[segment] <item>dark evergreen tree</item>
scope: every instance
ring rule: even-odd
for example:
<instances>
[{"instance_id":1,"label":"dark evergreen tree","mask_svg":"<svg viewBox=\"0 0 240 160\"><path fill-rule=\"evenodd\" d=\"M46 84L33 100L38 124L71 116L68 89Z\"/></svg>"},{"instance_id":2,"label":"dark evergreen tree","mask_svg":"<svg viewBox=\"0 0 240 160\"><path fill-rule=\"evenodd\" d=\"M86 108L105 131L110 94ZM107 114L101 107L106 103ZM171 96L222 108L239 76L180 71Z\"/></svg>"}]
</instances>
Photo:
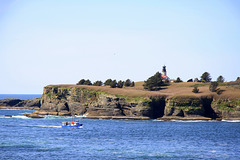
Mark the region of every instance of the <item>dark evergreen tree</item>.
<instances>
[{"instance_id":1,"label":"dark evergreen tree","mask_svg":"<svg viewBox=\"0 0 240 160\"><path fill-rule=\"evenodd\" d=\"M119 80L117 84L118 89L119 88L123 88L124 82L120 80Z\"/></svg>"},{"instance_id":2,"label":"dark evergreen tree","mask_svg":"<svg viewBox=\"0 0 240 160\"><path fill-rule=\"evenodd\" d=\"M189 79L189 80L186 81L188 82L193 82L193 79Z\"/></svg>"},{"instance_id":3,"label":"dark evergreen tree","mask_svg":"<svg viewBox=\"0 0 240 160\"><path fill-rule=\"evenodd\" d=\"M179 78L181 77L177 77L176 81L174 82L177 83L184 82Z\"/></svg>"},{"instance_id":4,"label":"dark evergreen tree","mask_svg":"<svg viewBox=\"0 0 240 160\"><path fill-rule=\"evenodd\" d=\"M135 86L135 82L133 80L130 85L130 87L134 87Z\"/></svg>"},{"instance_id":5,"label":"dark evergreen tree","mask_svg":"<svg viewBox=\"0 0 240 160\"><path fill-rule=\"evenodd\" d=\"M97 81L92 84L95 86L102 86L103 85L102 81Z\"/></svg>"},{"instance_id":6,"label":"dark evergreen tree","mask_svg":"<svg viewBox=\"0 0 240 160\"><path fill-rule=\"evenodd\" d=\"M112 81L112 79L107 79L104 83L105 86L110 85L110 84Z\"/></svg>"},{"instance_id":7,"label":"dark evergreen tree","mask_svg":"<svg viewBox=\"0 0 240 160\"><path fill-rule=\"evenodd\" d=\"M212 92L216 92L216 90L218 86L218 82L211 82L210 87L209 85L209 90Z\"/></svg>"},{"instance_id":8,"label":"dark evergreen tree","mask_svg":"<svg viewBox=\"0 0 240 160\"><path fill-rule=\"evenodd\" d=\"M129 87L131 84L131 80L129 79L127 79L124 84L125 87Z\"/></svg>"},{"instance_id":9,"label":"dark evergreen tree","mask_svg":"<svg viewBox=\"0 0 240 160\"><path fill-rule=\"evenodd\" d=\"M217 82L222 83L225 81L223 76L220 75L217 79Z\"/></svg>"},{"instance_id":10,"label":"dark evergreen tree","mask_svg":"<svg viewBox=\"0 0 240 160\"><path fill-rule=\"evenodd\" d=\"M144 89L150 90L151 91L156 90L160 90L162 85L163 85L163 82L161 77L161 73L157 72L154 76L151 76L150 79L149 77L147 81L144 81Z\"/></svg>"},{"instance_id":11,"label":"dark evergreen tree","mask_svg":"<svg viewBox=\"0 0 240 160\"><path fill-rule=\"evenodd\" d=\"M91 81L88 79L84 82L84 85L92 85Z\"/></svg>"},{"instance_id":12,"label":"dark evergreen tree","mask_svg":"<svg viewBox=\"0 0 240 160\"><path fill-rule=\"evenodd\" d=\"M211 77L209 73L208 72L204 72L201 77L201 81L204 82L211 82Z\"/></svg>"},{"instance_id":13,"label":"dark evergreen tree","mask_svg":"<svg viewBox=\"0 0 240 160\"><path fill-rule=\"evenodd\" d=\"M236 81L239 81L240 79L240 77L237 77Z\"/></svg>"},{"instance_id":14,"label":"dark evergreen tree","mask_svg":"<svg viewBox=\"0 0 240 160\"><path fill-rule=\"evenodd\" d=\"M85 79L81 79L77 84L78 85L83 85L85 83Z\"/></svg>"},{"instance_id":15,"label":"dark evergreen tree","mask_svg":"<svg viewBox=\"0 0 240 160\"><path fill-rule=\"evenodd\" d=\"M111 89L112 88L116 88L117 86L117 84L116 80L113 80L110 84Z\"/></svg>"}]
</instances>

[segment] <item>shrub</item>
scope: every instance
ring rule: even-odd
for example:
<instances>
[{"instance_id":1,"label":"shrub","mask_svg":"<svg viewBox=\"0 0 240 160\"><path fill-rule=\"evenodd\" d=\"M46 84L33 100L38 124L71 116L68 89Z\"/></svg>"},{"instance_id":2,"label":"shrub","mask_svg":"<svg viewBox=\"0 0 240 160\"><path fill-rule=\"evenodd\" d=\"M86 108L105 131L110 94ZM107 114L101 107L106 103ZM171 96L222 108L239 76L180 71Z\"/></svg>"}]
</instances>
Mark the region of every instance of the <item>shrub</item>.
<instances>
[{"instance_id":1,"label":"shrub","mask_svg":"<svg viewBox=\"0 0 240 160\"><path fill-rule=\"evenodd\" d=\"M124 84L124 82L120 80L119 80L117 84L118 89L119 88L122 88Z\"/></svg>"},{"instance_id":2,"label":"shrub","mask_svg":"<svg viewBox=\"0 0 240 160\"><path fill-rule=\"evenodd\" d=\"M209 85L209 90L212 92L216 92L216 90L218 86L218 82L211 82L210 87Z\"/></svg>"},{"instance_id":3,"label":"shrub","mask_svg":"<svg viewBox=\"0 0 240 160\"><path fill-rule=\"evenodd\" d=\"M216 91L216 92L218 95L222 94L223 90L222 91L219 87Z\"/></svg>"},{"instance_id":4,"label":"shrub","mask_svg":"<svg viewBox=\"0 0 240 160\"><path fill-rule=\"evenodd\" d=\"M224 80L223 76L220 75L217 79L217 82L222 83L224 82Z\"/></svg>"},{"instance_id":5,"label":"shrub","mask_svg":"<svg viewBox=\"0 0 240 160\"><path fill-rule=\"evenodd\" d=\"M125 87L129 87L131 84L131 80L129 79L127 79L124 84Z\"/></svg>"},{"instance_id":6,"label":"shrub","mask_svg":"<svg viewBox=\"0 0 240 160\"><path fill-rule=\"evenodd\" d=\"M150 79L149 77L147 81L144 81L144 89L146 89L152 91L156 90L160 90L162 85L163 85L163 82L161 77L161 73L157 72L154 76L151 76Z\"/></svg>"},{"instance_id":7,"label":"shrub","mask_svg":"<svg viewBox=\"0 0 240 160\"><path fill-rule=\"evenodd\" d=\"M194 93L199 93L199 90L197 86L194 86L193 90L191 91Z\"/></svg>"},{"instance_id":8,"label":"shrub","mask_svg":"<svg viewBox=\"0 0 240 160\"><path fill-rule=\"evenodd\" d=\"M130 87L134 87L135 86L135 82L133 80L132 83L131 82Z\"/></svg>"},{"instance_id":9,"label":"shrub","mask_svg":"<svg viewBox=\"0 0 240 160\"><path fill-rule=\"evenodd\" d=\"M85 83L85 79L81 79L77 84L78 85L83 85Z\"/></svg>"},{"instance_id":10,"label":"shrub","mask_svg":"<svg viewBox=\"0 0 240 160\"><path fill-rule=\"evenodd\" d=\"M113 80L110 84L111 89L112 88L116 88L117 86L117 84L116 80Z\"/></svg>"},{"instance_id":11,"label":"shrub","mask_svg":"<svg viewBox=\"0 0 240 160\"><path fill-rule=\"evenodd\" d=\"M105 86L110 85L112 81L112 79L107 79L104 83Z\"/></svg>"},{"instance_id":12,"label":"shrub","mask_svg":"<svg viewBox=\"0 0 240 160\"><path fill-rule=\"evenodd\" d=\"M84 84L85 85L92 85L91 81L89 79L85 81Z\"/></svg>"},{"instance_id":13,"label":"shrub","mask_svg":"<svg viewBox=\"0 0 240 160\"><path fill-rule=\"evenodd\" d=\"M177 83L184 82L179 78L181 77L177 77L176 81L174 82Z\"/></svg>"},{"instance_id":14,"label":"shrub","mask_svg":"<svg viewBox=\"0 0 240 160\"><path fill-rule=\"evenodd\" d=\"M102 81L97 81L92 84L95 86L102 86L103 85Z\"/></svg>"}]
</instances>

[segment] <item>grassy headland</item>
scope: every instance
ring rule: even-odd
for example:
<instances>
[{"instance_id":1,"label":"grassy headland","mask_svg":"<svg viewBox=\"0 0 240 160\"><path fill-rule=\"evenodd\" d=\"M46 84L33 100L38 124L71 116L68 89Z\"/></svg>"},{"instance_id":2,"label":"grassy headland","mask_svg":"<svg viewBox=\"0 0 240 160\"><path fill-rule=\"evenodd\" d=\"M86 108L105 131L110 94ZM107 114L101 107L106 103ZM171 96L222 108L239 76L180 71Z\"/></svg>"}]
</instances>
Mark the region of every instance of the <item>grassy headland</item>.
<instances>
[{"instance_id":1,"label":"grassy headland","mask_svg":"<svg viewBox=\"0 0 240 160\"><path fill-rule=\"evenodd\" d=\"M144 81L140 82L136 82L134 87L115 88L111 88L108 86L98 86L82 85L62 84L58 85L54 85L52 86L67 87L72 87L81 88L98 91L105 92L109 94L116 95L120 95L130 97L146 97L159 96L163 96L169 98L176 96L189 96L204 97L208 97L210 96L214 98L229 99L239 99L240 97L240 89L228 86L227 83L223 83L217 88L220 88L223 92L219 95L214 92L209 91L209 87L210 83L190 82L175 83L171 83L169 84L171 85L162 87L162 89L158 91L150 91L144 90L143 85ZM192 91L194 86L198 86L199 90L199 93L193 93Z\"/></svg>"}]
</instances>

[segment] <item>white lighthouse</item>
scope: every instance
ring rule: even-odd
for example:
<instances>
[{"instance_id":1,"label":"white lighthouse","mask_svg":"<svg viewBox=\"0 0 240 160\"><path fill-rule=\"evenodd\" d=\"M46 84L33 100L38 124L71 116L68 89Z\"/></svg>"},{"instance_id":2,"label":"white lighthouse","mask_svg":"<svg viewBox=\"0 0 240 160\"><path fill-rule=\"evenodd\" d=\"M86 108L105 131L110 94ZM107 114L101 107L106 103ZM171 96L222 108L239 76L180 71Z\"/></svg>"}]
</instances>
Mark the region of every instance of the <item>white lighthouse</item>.
<instances>
[{"instance_id":1,"label":"white lighthouse","mask_svg":"<svg viewBox=\"0 0 240 160\"><path fill-rule=\"evenodd\" d=\"M164 64L162 71L162 80L166 81L167 79L169 82L170 79L167 75L166 66Z\"/></svg>"}]
</instances>

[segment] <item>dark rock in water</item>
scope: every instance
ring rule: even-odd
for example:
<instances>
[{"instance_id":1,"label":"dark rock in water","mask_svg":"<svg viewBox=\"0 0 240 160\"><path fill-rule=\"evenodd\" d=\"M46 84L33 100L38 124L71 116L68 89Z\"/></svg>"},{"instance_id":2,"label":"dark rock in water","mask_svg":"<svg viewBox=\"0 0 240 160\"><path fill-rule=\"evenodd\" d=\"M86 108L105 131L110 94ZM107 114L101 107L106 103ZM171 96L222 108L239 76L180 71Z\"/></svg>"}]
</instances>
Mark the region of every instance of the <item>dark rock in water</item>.
<instances>
[{"instance_id":1,"label":"dark rock in water","mask_svg":"<svg viewBox=\"0 0 240 160\"><path fill-rule=\"evenodd\" d=\"M21 102L15 105L15 107L36 107L40 108L41 104L40 103L41 99L37 98L33 99L24 100Z\"/></svg>"},{"instance_id":2,"label":"dark rock in water","mask_svg":"<svg viewBox=\"0 0 240 160\"><path fill-rule=\"evenodd\" d=\"M19 103L23 102L25 100L20 99L16 99L10 98L8 99L1 99L0 102L0 106L14 106L18 104Z\"/></svg>"},{"instance_id":3,"label":"dark rock in water","mask_svg":"<svg viewBox=\"0 0 240 160\"><path fill-rule=\"evenodd\" d=\"M25 116L31 118L44 118L44 117L37 115L39 114L33 113L29 113L31 114L22 114Z\"/></svg>"},{"instance_id":4,"label":"dark rock in water","mask_svg":"<svg viewBox=\"0 0 240 160\"><path fill-rule=\"evenodd\" d=\"M5 117L12 117L12 115L5 115Z\"/></svg>"},{"instance_id":5,"label":"dark rock in water","mask_svg":"<svg viewBox=\"0 0 240 160\"><path fill-rule=\"evenodd\" d=\"M39 98L25 100L19 99L14 99L10 98L12 99L4 99L0 100L0 106L15 107L33 107L40 108L41 104L40 103L41 99Z\"/></svg>"}]
</instances>

